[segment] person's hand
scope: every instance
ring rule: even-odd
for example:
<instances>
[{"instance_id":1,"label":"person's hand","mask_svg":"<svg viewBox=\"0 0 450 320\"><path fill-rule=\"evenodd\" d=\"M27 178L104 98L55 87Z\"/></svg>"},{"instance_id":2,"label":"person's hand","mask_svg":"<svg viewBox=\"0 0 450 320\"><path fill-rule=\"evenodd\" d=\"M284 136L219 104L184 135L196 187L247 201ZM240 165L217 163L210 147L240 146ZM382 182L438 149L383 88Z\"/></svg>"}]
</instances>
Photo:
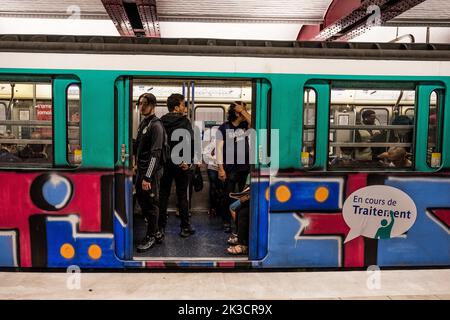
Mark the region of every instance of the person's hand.
<instances>
[{"instance_id":1,"label":"person's hand","mask_svg":"<svg viewBox=\"0 0 450 320\"><path fill-rule=\"evenodd\" d=\"M179 167L184 171L188 170L189 168L189 166L185 163L184 162L180 164Z\"/></svg>"},{"instance_id":2,"label":"person's hand","mask_svg":"<svg viewBox=\"0 0 450 320\"><path fill-rule=\"evenodd\" d=\"M144 180L142 182L142 189L145 191L151 190L151 183Z\"/></svg>"},{"instance_id":3,"label":"person's hand","mask_svg":"<svg viewBox=\"0 0 450 320\"><path fill-rule=\"evenodd\" d=\"M243 105L237 104L235 106L235 112L240 114L241 113L242 113L244 109Z\"/></svg>"},{"instance_id":4,"label":"person's hand","mask_svg":"<svg viewBox=\"0 0 450 320\"><path fill-rule=\"evenodd\" d=\"M247 194L245 195L240 198L240 202L243 203L247 202L250 198L250 194Z\"/></svg>"},{"instance_id":5,"label":"person's hand","mask_svg":"<svg viewBox=\"0 0 450 320\"><path fill-rule=\"evenodd\" d=\"M226 174L224 169L219 169L218 172L218 177L221 181L225 181L226 179Z\"/></svg>"}]
</instances>

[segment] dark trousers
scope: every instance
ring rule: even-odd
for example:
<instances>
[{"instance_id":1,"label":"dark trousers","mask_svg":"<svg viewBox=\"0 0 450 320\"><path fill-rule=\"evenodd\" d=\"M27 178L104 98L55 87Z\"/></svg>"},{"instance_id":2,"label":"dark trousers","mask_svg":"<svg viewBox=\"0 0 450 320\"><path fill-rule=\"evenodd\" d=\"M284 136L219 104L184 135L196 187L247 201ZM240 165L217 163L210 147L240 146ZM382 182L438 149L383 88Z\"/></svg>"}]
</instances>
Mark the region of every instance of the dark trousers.
<instances>
[{"instance_id":1,"label":"dark trousers","mask_svg":"<svg viewBox=\"0 0 450 320\"><path fill-rule=\"evenodd\" d=\"M189 174L188 170L182 170L177 166L170 163L164 167L164 173L161 179L160 198L159 225L159 229L165 229L168 217L167 210L170 193L173 180L175 180L177 200L181 223L181 228L185 228L189 227L188 194Z\"/></svg>"},{"instance_id":2,"label":"dark trousers","mask_svg":"<svg viewBox=\"0 0 450 320\"><path fill-rule=\"evenodd\" d=\"M229 208L229 206L236 200L229 197L229 193L238 192L242 191L244 189L247 178L249 172L245 171L240 172L226 172L225 191L225 195L227 203L226 208L223 213L223 222L228 224L231 223L231 214Z\"/></svg>"},{"instance_id":3,"label":"dark trousers","mask_svg":"<svg viewBox=\"0 0 450 320\"><path fill-rule=\"evenodd\" d=\"M135 188L136 190L136 199L140 207L141 207L142 213L146 218L148 222L147 231L147 235L154 236L158 230L159 204L160 181L162 174L162 169L161 171L156 172L151 182L151 189L147 191L142 189L142 176L139 174L137 175Z\"/></svg>"},{"instance_id":4,"label":"dark trousers","mask_svg":"<svg viewBox=\"0 0 450 320\"><path fill-rule=\"evenodd\" d=\"M249 238L249 228L250 210L249 208L250 200L242 204L241 208L236 212L236 216L238 217L238 228L237 232L238 236L238 243L242 245L248 246Z\"/></svg>"},{"instance_id":5,"label":"dark trousers","mask_svg":"<svg viewBox=\"0 0 450 320\"><path fill-rule=\"evenodd\" d=\"M218 171L216 170L208 169L209 191L209 208L215 210L219 214L226 205L224 198L224 185L222 181L218 177Z\"/></svg>"}]
</instances>

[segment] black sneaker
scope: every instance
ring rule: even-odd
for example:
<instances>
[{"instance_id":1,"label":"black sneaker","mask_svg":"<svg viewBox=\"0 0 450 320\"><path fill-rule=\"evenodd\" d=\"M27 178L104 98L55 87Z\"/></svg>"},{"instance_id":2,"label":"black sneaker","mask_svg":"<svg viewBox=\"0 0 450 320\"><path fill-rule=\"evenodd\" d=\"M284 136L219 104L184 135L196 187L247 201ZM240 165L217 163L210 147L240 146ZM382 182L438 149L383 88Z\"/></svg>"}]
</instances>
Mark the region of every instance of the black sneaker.
<instances>
[{"instance_id":1,"label":"black sneaker","mask_svg":"<svg viewBox=\"0 0 450 320\"><path fill-rule=\"evenodd\" d=\"M190 236L191 235L195 234L195 229L194 229L190 226L186 228L182 228L180 233L179 234L180 236L185 238Z\"/></svg>"},{"instance_id":2,"label":"black sneaker","mask_svg":"<svg viewBox=\"0 0 450 320\"><path fill-rule=\"evenodd\" d=\"M161 244L162 243L165 236L165 234L164 230L160 230L162 231L158 231L155 235L155 239L157 244Z\"/></svg>"},{"instance_id":3,"label":"black sneaker","mask_svg":"<svg viewBox=\"0 0 450 320\"><path fill-rule=\"evenodd\" d=\"M147 235L137 246L137 252L141 253L146 251L153 247L155 244L156 240L154 236L149 236Z\"/></svg>"}]
</instances>

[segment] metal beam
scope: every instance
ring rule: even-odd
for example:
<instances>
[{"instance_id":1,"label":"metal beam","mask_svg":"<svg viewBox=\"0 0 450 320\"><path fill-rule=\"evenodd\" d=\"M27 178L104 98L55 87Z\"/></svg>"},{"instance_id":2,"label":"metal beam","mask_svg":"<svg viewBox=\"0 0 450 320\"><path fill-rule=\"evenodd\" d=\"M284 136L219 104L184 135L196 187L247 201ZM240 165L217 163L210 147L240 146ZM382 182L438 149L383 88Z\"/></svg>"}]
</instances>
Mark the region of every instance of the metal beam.
<instances>
[{"instance_id":1,"label":"metal beam","mask_svg":"<svg viewBox=\"0 0 450 320\"><path fill-rule=\"evenodd\" d=\"M138 9L141 21L144 28L146 37L159 37L161 36L160 32L160 28L157 14L156 5L156 0L136 0L136 4Z\"/></svg>"},{"instance_id":2,"label":"metal beam","mask_svg":"<svg viewBox=\"0 0 450 320\"><path fill-rule=\"evenodd\" d=\"M334 40L347 41L356 37L362 34L374 26L379 26L383 25L388 21L426 0L365 0L358 8L348 15L340 19L323 29L313 40L320 41L332 41Z\"/></svg>"},{"instance_id":3,"label":"metal beam","mask_svg":"<svg viewBox=\"0 0 450 320\"><path fill-rule=\"evenodd\" d=\"M139 36L152 37L150 38L160 37L160 30L156 7L156 0L101 0L108 14L115 25L121 36L130 36L134 37Z\"/></svg>"},{"instance_id":4,"label":"metal beam","mask_svg":"<svg viewBox=\"0 0 450 320\"><path fill-rule=\"evenodd\" d=\"M131 23L127 14L124 7L122 0L101 0L108 14L115 26L121 36L135 36Z\"/></svg>"},{"instance_id":5,"label":"metal beam","mask_svg":"<svg viewBox=\"0 0 450 320\"><path fill-rule=\"evenodd\" d=\"M333 0L328 7L324 15L322 23L318 24L304 24L301 28L297 37L297 41L305 41L314 39L321 31L342 18L350 14L357 8L362 4L362 0Z\"/></svg>"}]
</instances>

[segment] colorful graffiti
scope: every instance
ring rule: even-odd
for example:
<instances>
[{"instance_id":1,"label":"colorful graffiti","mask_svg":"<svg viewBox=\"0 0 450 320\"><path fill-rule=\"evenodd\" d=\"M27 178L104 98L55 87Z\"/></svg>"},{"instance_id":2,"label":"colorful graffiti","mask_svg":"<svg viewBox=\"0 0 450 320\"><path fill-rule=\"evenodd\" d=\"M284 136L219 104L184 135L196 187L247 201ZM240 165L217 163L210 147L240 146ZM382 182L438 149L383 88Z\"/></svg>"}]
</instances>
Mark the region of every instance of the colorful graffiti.
<instances>
[{"instance_id":1,"label":"colorful graffiti","mask_svg":"<svg viewBox=\"0 0 450 320\"><path fill-rule=\"evenodd\" d=\"M63 174L53 173L11 173L1 172L0 177L1 182L0 189L0 258L0 266L40 267L69 265L115 267L125 265L116 255L116 250L120 258L124 258L128 238L126 226L127 222L123 212L117 213L114 201L114 175L100 172L67 173Z\"/></svg>"},{"instance_id":2,"label":"colorful graffiti","mask_svg":"<svg viewBox=\"0 0 450 320\"><path fill-rule=\"evenodd\" d=\"M125 262L118 259L116 255L114 243L114 234L110 233L82 233L78 232L79 218L75 215L60 217L46 217L46 231L47 237L48 267L67 267L71 265L75 265L94 268L102 267L119 268L126 266L141 266L140 262ZM118 219L116 214L114 220Z\"/></svg>"},{"instance_id":3,"label":"colorful graffiti","mask_svg":"<svg viewBox=\"0 0 450 320\"><path fill-rule=\"evenodd\" d=\"M443 178L391 178L381 176L374 180L399 189L407 193L415 202L418 212L418 217L414 225L405 235L395 238L379 240L367 239L360 236L344 244L344 240L349 231L342 216L340 201L334 202L340 204L326 210L321 203L316 195L319 188L327 188L333 199L340 199L344 196L342 187L332 189L317 182L317 179L299 178L292 179L287 178L282 181L276 180L271 183L269 245L269 253L260 265L271 267L289 266L294 267L360 267L376 264L382 266L441 265L450 265L450 234L449 230L450 212L450 180ZM345 198L355 191L368 185L368 174L353 174L346 178ZM286 198L303 199L302 203L285 201ZM280 195L276 191L281 184L287 189ZM326 182L343 185L343 179ZM295 194L289 198L284 194Z\"/></svg>"},{"instance_id":4,"label":"colorful graffiti","mask_svg":"<svg viewBox=\"0 0 450 320\"><path fill-rule=\"evenodd\" d=\"M406 237L402 237L385 240L379 240L378 245L378 265L383 266L433 265L450 265L450 234L448 226L448 222L450 218L448 210L440 210L434 208L450 208L450 181L446 179L416 178L388 178L385 183L402 190L410 196L414 201L416 205L418 213L416 221L412 228L408 231Z\"/></svg>"},{"instance_id":5,"label":"colorful graffiti","mask_svg":"<svg viewBox=\"0 0 450 320\"><path fill-rule=\"evenodd\" d=\"M18 267L18 251L17 236L17 232L13 230L8 231L6 230L0 230L0 267Z\"/></svg>"},{"instance_id":6,"label":"colorful graffiti","mask_svg":"<svg viewBox=\"0 0 450 320\"><path fill-rule=\"evenodd\" d=\"M269 254L263 262L264 266L318 267L360 267L364 265L364 241L361 236L344 245L343 242L349 229L345 223L341 212L344 195L344 178L297 178L291 179L287 178L282 182L275 180L271 185L271 193L270 204L271 212L280 210L279 202L284 200L276 192L279 185L283 185L290 190L290 193L296 195L295 198L305 200L300 202L292 202L286 213L270 213ZM347 180L346 191L347 195L366 185L367 174L350 175Z\"/></svg>"},{"instance_id":7,"label":"colorful graffiti","mask_svg":"<svg viewBox=\"0 0 450 320\"><path fill-rule=\"evenodd\" d=\"M391 177L373 174L360 173L323 179L319 177L280 178L259 181L259 187L252 190L259 218L251 227L251 233L259 235L253 238L253 248L259 249L251 254L249 261L167 261L138 259L133 260L132 252L131 223L126 212L132 212L131 195L131 179L127 176L102 172L58 173L0 173L0 179L4 182L0 188L0 267L48 267L65 268L72 265L88 268L123 268L127 267L148 268L202 268L217 267L221 268L252 267L362 267L374 264L381 266L450 265L450 178ZM372 184L382 184L397 188L408 194L414 201L417 208L417 220L411 229L400 237L376 240L358 237L344 244L349 229L342 216L343 201L354 191ZM268 220L263 213L269 211Z\"/></svg>"}]
</instances>

